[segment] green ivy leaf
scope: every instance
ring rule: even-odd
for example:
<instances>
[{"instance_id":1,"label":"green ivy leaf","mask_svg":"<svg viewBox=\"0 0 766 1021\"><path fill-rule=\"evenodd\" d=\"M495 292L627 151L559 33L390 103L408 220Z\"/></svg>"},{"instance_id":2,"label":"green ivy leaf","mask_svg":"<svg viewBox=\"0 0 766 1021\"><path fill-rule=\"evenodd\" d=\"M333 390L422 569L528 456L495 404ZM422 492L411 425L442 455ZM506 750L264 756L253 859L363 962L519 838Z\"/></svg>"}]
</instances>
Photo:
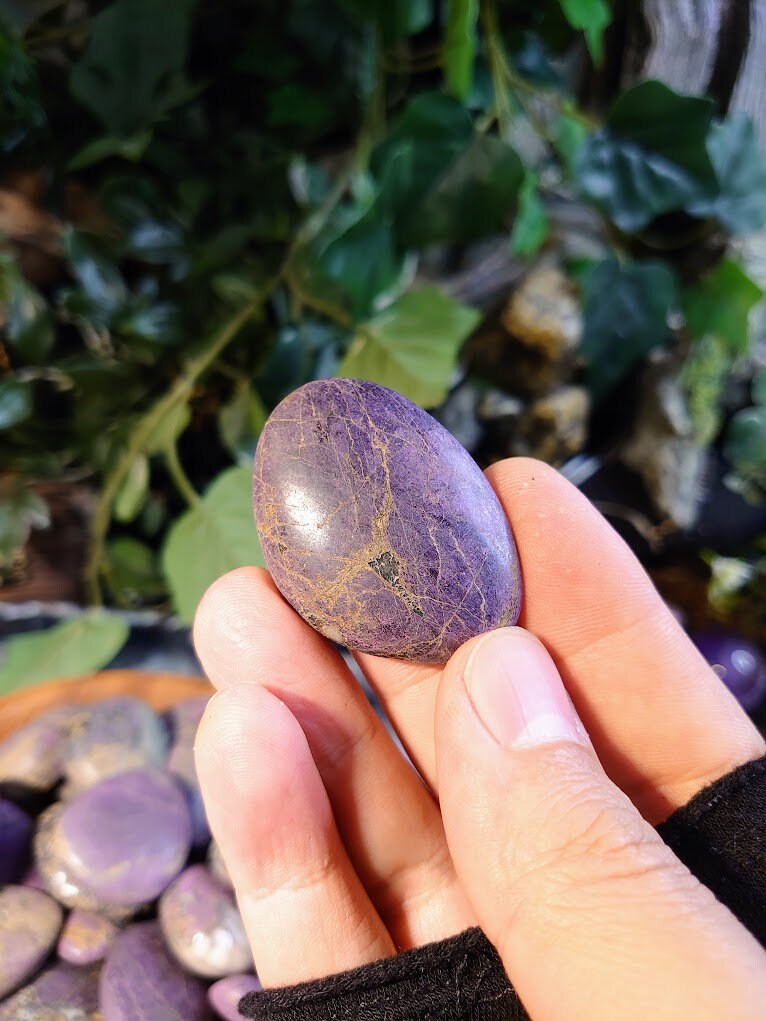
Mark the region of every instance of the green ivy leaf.
<instances>
[{"instance_id":1,"label":"green ivy leaf","mask_svg":"<svg viewBox=\"0 0 766 1021\"><path fill-rule=\"evenodd\" d=\"M188 404L176 404L164 417L147 439L145 446L145 452L150 456L166 451L176 443L187 427L191 418L191 413Z\"/></svg>"},{"instance_id":2,"label":"green ivy leaf","mask_svg":"<svg viewBox=\"0 0 766 1021\"><path fill-rule=\"evenodd\" d=\"M750 338L749 321L750 310L763 298L763 292L737 262L725 259L693 286L686 289L683 298L683 306L688 328L693 337L701 338L709 334L718 337L735 353L741 354L748 350Z\"/></svg>"},{"instance_id":3,"label":"green ivy leaf","mask_svg":"<svg viewBox=\"0 0 766 1021\"><path fill-rule=\"evenodd\" d=\"M29 363L40 364L50 352L54 343L54 323L48 304L39 292L21 275L16 264L10 256L0 253L0 299L4 300L6 307L5 335L8 341Z\"/></svg>"},{"instance_id":4,"label":"green ivy leaf","mask_svg":"<svg viewBox=\"0 0 766 1021\"><path fill-rule=\"evenodd\" d=\"M0 668L0 692L4 693L39 682L85 674L101 669L111 661L127 641L129 630L125 621L100 609L93 609L44 631L19 635L11 638L4 645L5 659Z\"/></svg>"},{"instance_id":5,"label":"green ivy leaf","mask_svg":"<svg viewBox=\"0 0 766 1021\"><path fill-rule=\"evenodd\" d=\"M739 111L711 129L707 143L708 152L717 177L718 187L715 195L691 204L689 210L693 215L716 218L726 230L735 235L753 233L766 225L766 161L759 147L751 118Z\"/></svg>"},{"instance_id":6,"label":"green ivy leaf","mask_svg":"<svg viewBox=\"0 0 766 1021\"><path fill-rule=\"evenodd\" d=\"M607 259L591 269L584 279L584 321L581 349L587 361L589 385L596 401L601 399L656 346L665 342L668 334L667 317L676 300L676 286L674 274L668 265L658 262L648 262L632 265L622 265L613 259Z\"/></svg>"},{"instance_id":7,"label":"green ivy leaf","mask_svg":"<svg viewBox=\"0 0 766 1021\"><path fill-rule=\"evenodd\" d=\"M259 394L246 382L237 387L230 401L221 407L218 416L218 424L219 434L224 445L236 460L249 464L254 454L257 440L268 417L268 413Z\"/></svg>"},{"instance_id":8,"label":"green ivy leaf","mask_svg":"<svg viewBox=\"0 0 766 1021\"><path fill-rule=\"evenodd\" d=\"M603 209L620 229L629 233L638 232L663 213L691 208L715 194L717 186L716 176L705 145L714 107L710 100L680 95L659 82L647 81L636 86L619 97L608 116L605 128L589 137L575 161L576 181L584 197Z\"/></svg>"},{"instance_id":9,"label":"green ivy leaf","mask_svg":"<svg viewBox=\"0 0 766 1021\"><path fill-rule=\"evenodd\" d=\"M126 302L128 293L124 280L117 266L109 257L103 246L90 236L80 231L69 229L65 235L65 247L70 267L80 287L80 294L71 294L69 298L81 314L99 324L107 325Z\"/></svg>"},{"instance_id":10,"label":"green ivy leaf","mask_svg":"<svg viewBox=\"0 0 766 1021\"><path fill-rule=\"evenodd\" d=\"M477 24L479 9L479 0L448 0L447 15L443 47L443 59L446 82L450 92L460 100L465 101L471 90L477 39Z\"/></svg>"},{"instance_id":11,"label":"green ivy leaf","mask_svg":"<svg viewBox=\"0 0 766 1021\"><path fill-rule=\"evenodd\" d=\"M406 246L422 247L439 241L466 242L487 236L503 228L517 201L524 174L522 163L515 151L498 137L478 134L437 179L422 202L411 210L403 210L397 217L396 225L401 243Z\"/></svg>"},{"instance_id":12,"label":"green ivy leaf","mask_svg":"<svg viewBox=\"0 0 766 1021\"><path fill-rule=\"evenodd\" d=\"M746 479L761 483L766 482L766 406L744 408L734 415L727 429L724 446L724 454L738 475Z\"/></svg>"},{"instance_id":13,"label":"green ivy leaf","mask_svg":"<svg viewBox=\"0 0 766 1021\"><path fill-rule=\"evenodd\" d=\"M31 417L33 408L32 395L32 388L29 382L13 379L0 380L0 430L9 429Z\"/></svg>"},{"instance_id":14,"label":"green ivy leaf","mask_svg":"<svg viewBox=\"0 0 766 1021\"><path fill-rule=\"evenodd\" d=\"M539 176L533 171L526 172L519 196L519 210L513 228L510 241L512 255L529 256L537 252L547 237L549 229L549 223L545 207L541 200L538 189L539 185Z\"/></svg>"},{"instance_id":15,"label":"green ivy leaf","mask_svg":"<svg viewBox=\"0 0 766 1021\"><path fill-rule=\"evenodd\" d=\"M146 600L155 600L164 596L166 592L166 586L160 573L155 554L147 545L131 537L120 537L106 544L106 569L110 589L126 603L136 605Z\"/></svg>"},{"instance_id":16,"label":"green ivy leaf","mask_svg":"<svg viewBox=\"0 0 766 1021\"><path fill-rule=\"evenodd\" d=\"M148 491L150 472L147 456L139 455L134 460L117 494L114 504L114 516L119 522L126 523L132 521L140 511L145 503Z\"/></svg>"},{"instance_id":17,"label":"green ivy leaf","mask_svg":"<svg viewBox=\"0 0 766 1021\"><path fill-rule=\"evenodd\" d=\"M194 0L164 0L159 4L152 0L115 0L90 21L91 32L88 46L70 74L70 88L76 99L102 122L112 137L133 138L159 119L176 103L189 97L183 86L182 71L186 64L190 16Z\"/></svg>"},{"instance_id":18,"label":"green ivy leaf","mask_svg":"<svg viewBox=\"0 0 766 1021\"><path fill-rule=\"evenodd\" d=\"M459 348L478 323L480 316L478 312L459 303L433 287L425 287L409 292L359 327L357 335L337 371L337 376L365 379L391 388L427 408L436 406L447 396Z\"/></svg>"},{"instance_id":19,"label":"green ivy leaf","mask_svg":"<svg viewBox=\"0 0 766 1021\"><path fill-rule=\"evenodd\" d=\"M612 20L611 10L605 0L560 0L561 7L568 22L573 28L584 32L589 51L596 66L601 63L603 55L603 38L604 32Z\"/></svg>"},{"instance_id":20,"label":"green ivy leaf","mask_svg":"<svg viewBox=\"0 0 766 1021\"><path fill-rule=\"evenodd\" d=\"M588 136L588 129L580 118L572 113L562 112L557 120L554 135L554 143L570 176L574 176L579 154Z\"/></svg>"},{"instance_id":21,"label":"green ivy leaf","mask_svg":"<svg viewBox=\"0 0 766 1021\"><path fill-rule=\"evenodd\" d=\"M226 470L215 479L197 505L185 513L171 527L162 554L162 566L170 587L176 611L184 623L191 624L198 604L206 589L221 575L240 566L264 564L252 511L252 473L249 468L237 466Z\"/></svg>"}]
</instances>

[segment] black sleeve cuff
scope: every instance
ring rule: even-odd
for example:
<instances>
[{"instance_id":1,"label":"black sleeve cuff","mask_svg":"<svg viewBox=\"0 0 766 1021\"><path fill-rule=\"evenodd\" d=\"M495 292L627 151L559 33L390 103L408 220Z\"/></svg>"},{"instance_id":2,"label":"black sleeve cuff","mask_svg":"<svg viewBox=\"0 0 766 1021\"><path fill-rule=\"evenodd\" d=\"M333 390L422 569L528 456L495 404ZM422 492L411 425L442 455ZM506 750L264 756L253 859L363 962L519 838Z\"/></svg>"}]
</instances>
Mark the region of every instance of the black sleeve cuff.
<instances>
[{"instance_id":1,"label":"black sleeve cuff","mask_svg":"<svg viewBox=\"0 0 766 1021\"><path fill-rule=\"evenodd\" d=\"M420 947L358 969L300 985L245 995L238 1007L243 1017L265 1021L528 1021L528 1016L505 974L500 957L480 929L472 929L450 939ZM766 757L742 766L706 788L657 828L662 838L695 875L746 925L762 945L766 945Z\"/></svg>"}]
</instances>

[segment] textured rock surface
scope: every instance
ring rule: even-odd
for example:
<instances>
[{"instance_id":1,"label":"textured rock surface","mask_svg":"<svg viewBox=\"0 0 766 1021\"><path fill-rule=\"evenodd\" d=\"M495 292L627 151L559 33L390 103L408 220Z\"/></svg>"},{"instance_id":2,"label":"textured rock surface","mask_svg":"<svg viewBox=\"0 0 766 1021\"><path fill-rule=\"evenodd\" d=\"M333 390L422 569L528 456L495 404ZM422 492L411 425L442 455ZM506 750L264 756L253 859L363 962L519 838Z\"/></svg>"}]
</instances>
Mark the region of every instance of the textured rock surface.
<instances>
[{"instance_id":1,"label":"textured rock surface","mask_svg":"<svg viewBox=\"0 0 766 1021\"><path fill-rule=\"evenodd\" d=\"M287 397L273 412L262 433L255 459L254 506L264 554L277 587L302 616L325 636L356 650L429 662L444 662L461 643L478 634L517 621L521 600L520 566L507 520L491 487L470 456L437 421L398 394L373 384L352 380L322 380L307 384Z\"/></svg>"},{"instance_id":2,"label":"textured rock surface","mask_svg":"<svg viewBox=\"0 0 766 1021\"><path fill-rule=\"evenodd\" d=\"M74 715L74 707L61 706L44 713L0 743L0 785L17 785L39 791L46 791L52 788L62 776L68 727Z\"/></svg>"},{"instance_id":3,"label":"textured rock surface","mask_svg":"<svg viewBox=\"0 0 766 1021\"><path fill-rule=\"evenodd\" d=\"M108 956L101 975L101 1007L104 1021L209 1021L211 1013L203 983L182 970L167 950L158 923L146 922L131 927L119 934Z\"/></svg>"},{"instance_id":4,"label":"textured rock surface","mask_svg":"<svg viewBox=\"0 0 766 1021\"><path fill-rule=\"evenodd\" d=\"M28 887L9 885L0 890L0 999L30 978L45 960L55 943L62 923L63 913L61 907L49 895Z\"/></svg>"},{"instance_id":5,"label":"textured rock surface","mask_svg":"<svg viewBox=\"0 0 766 1021\"><path fill-rule=\"evenodd\" d=\"M194 973L207 978L217 978L245 971L253 965L251 953L240 915L232 895L213 878L205 865L194 865L181 874L164 893L160 900L159 915L163 933L168 945L180 963Z\"/></svg>"},{"instance_id":6,"label":"textured rock surface","mask_svg":"<svg viewBox=\"0 0 766 1021\"><path fill-rule=\"evenodd\" d=\"M78 968L65 964L57 964L47 969L31 984L25 987L0 1005L0 1021L102 1021L98 1003L99 973L98 967Z\"/></svg>"},{"instance_id":7,"label":"textured rock surface","mask_svg":"<svg viewBox=\"0 0 766 1021\"><path fill-rule=\"evenodd\" d=\"M107 777L138 768L164 765L168 747L167 731L156 713L142 700L127 695L103 700L93 706L85 707L76 715L69 732L66 751L65 773L70 794L83 789Z\"/></svg>"},{"instance_id":8,"label":"textured rock surface","mask_svg":"<svg viewBox=\"0 0 766 1021\"><path fill-rule=\"evenodd\" d=\"M0 885L15 882L20 879L28 863L32 830L32 820L22 809L12 802L0 798Z\"/></svg>"},{"instance_id":9,"label":"textured rock surface","mask_svg":"<svg viewBox=\"0 0 766 1021\"><path fill-rule=\"evenodd\" d=\"M243 975L233 975L222 979L210 986L208 993L209 1002L219 1016L225 1021L240 1021L241 1017L237 1009L240 999L247 993L260 991L262 987L260 982L255 975L241 974Z\"/></svg>"},{"instance_id":10,"label":"textured rock surface","mask_svg":"<svg viewBox=\"0 0 766 1021\"><path fill-rule=\"evenodd\" d=\"M105 917L94 912L75 908L67 919L58 942L57 951L60 958L74 965L81 966L91 964L103 960L118 932L117 927Z\"/></svg>"},{"instance_id":11,"label":"textured rock surface","mask_svg":"<svg viewBox=\"0 0 766 1021\"><path fill-rule=\"evenodd\" d=\"M191 844L191 825L185 798L176 781L157 770L141 769L119 774L95 784L56 810L60 813L37 830L36 857L47 883L55 883L60 872L80 896L66 898L66 889L52 888L51 892L66 903L88 909L97 906L136 907L157 897L180 871L185 863Z\"/></svg>"},{"instance_id":12,"label":"textured rock surface","mask_svg":"<svg viewBox=\"0 0 766 1021\"><path fill-rule=\"evenodd\" d=\"M744 708L748 711L755 710L766 698L766 660L757 645L744 637L728 631L711 630L694 635L693 640L706 659L716 671Z\"/></svg>"}]
</instances>

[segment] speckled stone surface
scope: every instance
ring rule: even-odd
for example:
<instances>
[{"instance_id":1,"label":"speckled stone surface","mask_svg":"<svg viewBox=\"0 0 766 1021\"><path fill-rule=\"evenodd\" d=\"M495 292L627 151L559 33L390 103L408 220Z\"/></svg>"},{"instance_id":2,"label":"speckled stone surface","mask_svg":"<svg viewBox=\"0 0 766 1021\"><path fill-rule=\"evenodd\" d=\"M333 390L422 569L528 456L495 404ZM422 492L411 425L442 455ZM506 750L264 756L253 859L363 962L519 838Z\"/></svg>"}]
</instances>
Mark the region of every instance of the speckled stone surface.
<instances>
[{"instance_id":1,"label":"speckled stone surface","mask_svg":"<svg viewBox=\"0 0 766 1021\"><path fill-rule=\"evenodd\" d=\"M50 710L16 731L0 745L0 785L17 785L38 791L49 791L62 777L68 728L76 711L75 707L64 705Z\"/></svg>"},{"instance_id":2,"label":"speckled stone surface","mask_svg":"<svg viewBox=\"0 0 766 1021\"><path fill-rule=\"evenodd\" d=\"M233 890L233 884L219 847L213 839L210 844L207 857L207 864L213 877L228 890Z\"/></svg>"},{"instance_id":3,"label":"speckled stone surface","mask_svg":"<svg viewBox=\"0 0 766 1021\"><path fill-rule=\"evenodd\" d=\"M211 985L208 991L208 998L211 1005L223 1021L241 1021L241 1016L238 1011L238 1003L245 994L259 991L263 988L257 977L251 974L241 974L223 978Z\"/></svg>"},{"instance_id":4,"label":"speckled stone surface","mask_svg":"<svg viewBox=\"0 0 766 1021\"><path fill-rule=\"evenodd\" d=\"M49 954L55 944L62 923L63 913L59 904L46 894L28 887L9 885L0 889L0 1000L24 982L31 978Z\"/></svg>"},{"instance_id":5,"label":"speckled stone surface","mask_svg":"<svg viewBox=\"0 0 766 1021\"><path fill-rule=\"evenodd\" d=\"M194 973L207 978L217 978L245 971L253 966L252 956L241 918L232 894L213 878L208 869L202 865L194 865L183 872L162 895L159 905L159 918L167 944L181 964Z\"/></svg>"},{"instance_id":6,"label":"speckled stone surface","mask_svg":"<svg viewBox=\"0 0 766 1021\"><path fill-rule=\"evenodd\" d=\"M118 935L108 956L101 975L101 1007L104 1021L209 1021L211 1014L204 984L184 971L169 954L157 922L147 922L132 926Z\"/></svg>"},{"instance_id":7,"label":"speckled stone surface","mask_svg":"<svg viewBox=\"0 0 766 1021\"><path fill-rule=\"evenodd\" d=\"M87 789L46 817L38 829L35 841L36 860L52 893L65 903L87 909L103 906L137 907L157 897L180 871L185 863L191 846L191 824L184 795L174 779L154 769L139 769L113 776ZM74 888L75 896L68 892L68 887Z\"/></svg>"},{"instance_id":8,"label":"speckled stone surface","mask_svg":"<svg viewBox=\"0 0 766 1021\"><path fill-rule=\"evenodd\" d=\"M282 594L313 627L329 638L355 650L428 662L443 662L467 639L497 627L514 624L519 615L522 587L519 561L506 516L486 478L464 448L432 417L393 391L362 381L334 379L311 382L292 393L276 407L263 430L256 453L254 472L254 508L263 551L270 571Z\"/></svg>"},{"instance_id":9,"label":"speckled stone surface","mask_svg":"<svg viewBox=\"0 0 766 1021\"><path fill-rule=\"evenodd\" d=\"M28 864L29 860L32 831L32 820L22 809L12 802L0 798L0 885L15 882L22 876Z\"/></svg>"},{"instance_id":10,"label":"speckled stone surface","mask_svg":"<svg viewBox=\"0 0 766 1021\"><path fill-rule=\"evenodd\" d=\"M129 696L120 696L101 701L91 706L83 706L70 727L66 749L65 771L68 795L72 794L110 776L138 768L163 765L168 751L168 737L166 728L159 717L145 701Z\"/></svg>"},{"instance_id":11,"label":"speckled stone surface","mask_svg":"<svg viewBox=\"0 0 766 1021\"><path fill-rule=\"evenodd\" d=\"M99 967L77 968L67 964L60 963L47 968L34 982L20 990L0 1005L0 1021L102 1021L98 1003Z\"/></svg>"},{"instance_id":12,"label":"speckled stone surface","mask_svg":"<svg viewBox=\"0 0 766 1021\"><path fill-rule=\"evenodd\" d=\"M107 918L94 912L75 909L69 915L60 936L57 947L58 956L69 963L78 966L93 964L104 959L118 932L117 927Z\"/></svg>"}]
</instances>

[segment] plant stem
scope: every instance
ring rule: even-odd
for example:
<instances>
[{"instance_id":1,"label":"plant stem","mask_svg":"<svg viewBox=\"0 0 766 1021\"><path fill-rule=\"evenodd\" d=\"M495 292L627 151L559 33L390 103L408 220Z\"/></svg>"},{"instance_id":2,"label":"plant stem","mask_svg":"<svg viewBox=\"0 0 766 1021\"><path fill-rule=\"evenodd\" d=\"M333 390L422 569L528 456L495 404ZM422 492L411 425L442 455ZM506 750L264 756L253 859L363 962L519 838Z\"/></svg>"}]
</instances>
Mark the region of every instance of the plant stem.
<instances>
[{"instance_id":1,"label":"plant stem","mask_svg":"<svg viewBox=\"0 0 766 1021\"><path fill-rule=\"evenodd\" d=\"M190 507L194 507L200 502L200 498L186 474L179 458L176 443L171 443L164 452L165 463L170 475L180 494L186 501Z\"/></svg>"},{"instance_id":2,"label":"plant stem","mask_svg":"<svg viewBox=\"0 0 766 1021\"><path fill-rule=\"evenodd\" d=\"M219 356L275 288L279 279L278 275L266 285L256 299L235 314L203 344L197 354L190 359L173 385L139 420L130 435L122 453L106 476L92 521L89 549L84 575L90 602L95 605L103 604L99 580L102 572L104 545L112 514L113 505L120 488L136 457L143 452L148 441L165 416L174 410L176 406L187 401L197 381Z\"/></svg>"},{"instance_id":3,"label":"plant stem","mask_svg":"<svg viewBox=\"0 0 766 1021\"><path fill-rule=\"evenodd\" d=\"M503 48L498 25L497 12L497 0L484 0L480 8L480 17L484 30L493 88L495 109L502 137L505 134L512 115L507 89L507 75L508 67Z\"/></svg>"}]
</instances>

